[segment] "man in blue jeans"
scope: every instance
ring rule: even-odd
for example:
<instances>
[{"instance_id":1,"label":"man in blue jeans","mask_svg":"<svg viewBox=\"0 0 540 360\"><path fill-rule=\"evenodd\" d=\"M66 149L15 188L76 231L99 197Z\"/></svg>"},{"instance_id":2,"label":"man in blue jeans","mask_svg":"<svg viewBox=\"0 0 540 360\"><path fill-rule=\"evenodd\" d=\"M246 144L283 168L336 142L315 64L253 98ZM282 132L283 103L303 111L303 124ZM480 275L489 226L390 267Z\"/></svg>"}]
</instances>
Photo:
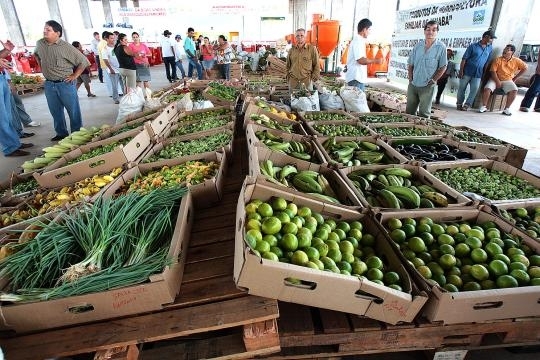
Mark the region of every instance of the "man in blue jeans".
<instances>
[{"instance_id":1,"label":"man in blue jeans","mask_svg":"<svg viewBox=\"0 0 540 360\"><path fill-rule=\"evenodd\" d=\"M87 58L77 49L67 42L61 39L63 30L61 25L54 20L50 20L45 23L44 30L44 37L37 42L34 53L39 64L46 79L44 86L45 94L50 112L53 118L56 135L50 141L58 141L68 136L70 132L67 127L64 112L64 107L67 111L70 119L70 128L71 132L80 130L82 123L82 118L76 86L76 80L81 74L90 64Z\"/></svg>"},{"instance_id":2,"label":"man in blue jeans","mask_svg":"<svg viewBox=\"0 0 540 360\"><path fill-rule=\"evenodd\" d=\"M496 37L493 31L490 30L483 33L482 38L479 42L469 45L463 56L460 64L460 68L458 76L460 80L457 95L457 109L459 110L466 111L472 107L480 85L485 66L490 57L492 50L492 42ZM469 94L465 102L465 93L468 85L469 87Z\"/></svg>"},{"instance_id":3,"label":"man in blue jeans","mask_svg":"<svg viewBox=\"0 0 540 360\"><path fill-rule=\"evenodd\" d=\"M198 59L195 46L195 43L193 39L194 35L194 29L191 27L189 27L187 32L189 33L184 42L184 49L189 62L188 72L188 76L190 79L193 75L193 68L195 68L197 72L199 81L203 79L203 74L202 67Z\"/></svg>"},{"instance_id":4,"label":"man in blue jeans","mask_svg":"<svg viewBox=\"0 0 540 360\"><path fill-rule=\"evenodd\" d=\"M12 124L11 101L11 92L6 77L6 71L11 68L11 64L5 58L10 54L14 47L14 46L9 40L5 42L1 42L4 48L0 52L0 144L3 153L5 157L22 156L26 156L31 154L23 149L28 148L33 146L33 144L24 144L20 142L19 137Z\"/></svg>"},{"instance_id":5,"label":"man in blue jeans","mask_svg":"<svg viewBox=\"0 0 540 360\"><path fill-rule=\"evenodd\" d=\"M532 78L532 81L521 103L520 107L520 111L529 112L529 109L533 102L535 95L537 98L534 107L534 112L540 112L540 62L538 60L535 73Z\"/></svg>"}]
</instances>

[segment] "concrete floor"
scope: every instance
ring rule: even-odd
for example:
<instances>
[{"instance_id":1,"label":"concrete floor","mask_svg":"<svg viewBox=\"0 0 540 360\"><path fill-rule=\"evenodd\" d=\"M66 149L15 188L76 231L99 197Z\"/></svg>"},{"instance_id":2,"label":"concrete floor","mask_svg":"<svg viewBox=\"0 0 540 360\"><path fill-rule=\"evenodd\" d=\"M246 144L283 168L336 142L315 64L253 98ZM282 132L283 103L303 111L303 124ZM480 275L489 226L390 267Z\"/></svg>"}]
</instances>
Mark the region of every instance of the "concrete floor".
<instances>
[{"instance_id":1,"label":"concrete floor","mask_svg":"<svg viewBox=\"0 0 540 360\"><path fill-rule=\"evenodd\" d=\"M501 139L529 150L523 168L540 177L540 113L524 113L517 111L524 92L520 91L518 97L512 106L513 113L510 117L495 113L462 112L455 109L455 99L447 95L440 106L443 110L448 110L448 116L445 122L452 125L469 127ZM41 149L55 144L49 140L55 135L50 114L46 103L45 94L41 92L35 95L23 96L23 102L28 112L34 121L41 122L41 127L24 129L28 132L35 132L35 136L23 140L36 144L30 149L32 156L13 158L0 157L0 179L4 180L14 171L20 171L19 165L25 161L41 154ZM94 98L88 98L84 87L79 88L79 94L84 126L99 126L103 124L114 124L118 113L118 107L108 95L106 86L94 78L91 84L92 92L98 96ZM482 359L499 360L530 360L538 358L538 347L531 353L512 353L504 349L497 349L469 351L466 360ZM349 357L375 360L384 359L426 359L425 354L417 351L407 353L395 353L356 357ZM164 65L151 67L152 81L152 88L157 90L170 85L165 76Z\"/></svg>"}]
</instances>

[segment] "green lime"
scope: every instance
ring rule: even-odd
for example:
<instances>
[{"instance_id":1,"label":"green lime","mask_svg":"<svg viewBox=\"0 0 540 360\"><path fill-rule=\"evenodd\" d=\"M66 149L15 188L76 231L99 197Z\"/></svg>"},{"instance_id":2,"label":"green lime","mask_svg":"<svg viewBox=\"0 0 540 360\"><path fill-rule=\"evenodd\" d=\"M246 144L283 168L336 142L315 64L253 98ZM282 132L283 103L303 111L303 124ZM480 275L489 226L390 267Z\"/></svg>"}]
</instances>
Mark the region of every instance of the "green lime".
<instances>
[{"instance_id":1,"label":"green lime","mask_svg":"<svg viewBox=\"0 0 540 360\"><path fill-rule=\"evenodd\" d=\"M265 252L269 252L270 250L270 244L267 242L263 240L259 240L256 242L255 249L255 250L260 251L258 252L262 254Z\"/></svg>"},{"instance_id":2,"label":"green lime","mask_svg":"<svg viewBox=\"0 0 540 360\"><path fill-rule=\"evenodd\" d=\"M459 292L459 290L454 284L446 283L443 287L446 291L453 292Z\"/></svg>"},{"instance_id":3,"label":"green lime","mask_svg":"<svg viewBox=\"0 0 540 360\"><path fill-rule=\"evenodd\" d=\"M346 240L344 240L339 243L340 250L342 253L346 253L353 254L354 250L354 246L353 245L350 241Z\"/></svg>"},{"instance_id":4,"label":"green lime","mask_svg":"<svg viewBox=\"0 0 540 360\"><path fill-rule=\"evenodd\" d=\"M451 224L453 225L449 225L446 229L446 234L453 236L458 233L459 233L459 227L457 225Z\"/></svg>"},{"instance_id":5,"label":"green lime","mask_svg":"<svg viewBox=\"0 0 540 360\"><path fill-rule=\"evenodd\" d=\"M442 255L447 254L455 255L455 250L453 246L449 244L443 244L439 246L439 249Z\"/></svg>"},{"instance_id":6,"label":"green lime","mask_svg":"<svg viewBox=\"0 0 540 360\"><path fill-rule=\"evenodd\" d=\"M287 207L287 200L281 197L273 197L272 200L271 204L274 211L281 211L286 209Z\"/></svg>"},{"instance_id":7,"label":"green lime","mask_svg":"<svg viewBox=\"0 0 540 360\"><path fill-rule=\"evenodd\" d=\"M377 256L371 256L365 260L366 264L371 270L371 268L382 269L383 267L383 263L381 259Z\"/></svg>"},{"instance_id":8,"label":"green lime","mask_svg":"<svg viewBox=\"0 0 540 360\"><path fill-rule=\"evenodd\" d=\"M431 232L435 237L439 237L438 236L445 233L445 229L444 228L441 224L435 223L431 226Z\"/></svg>"},{"instance_id":9,"label":"green lime","mask_svg":"<svg viewBox=\"0 0 540 360\"><path fill-rule=\"evenodd\" d=\"M422 252L426 250L426 246L424 242L420 237L414 236L410 238L409 238L407 242L407 244L408 248L412 250L416 253L418 253Z\"/></svg>"},{"instance_id":10,"label":"green lime","mask_svg":"<svg viewBox=\"0 0 540 360\"><path fill-rule=\"evenodd\" d=\"M304 218L310 216L312 216L312 212L310 208L305 206L303 206L299 208L298 209L297 215Z\"/></svg>"},{"instance_id":11,"label":"green lime","mask_svg":"<svg viewBox=\"0 0 540 360\"><path fill-rule=\"evenodd\" d=\"M479 264L473 264L470 270L470 273L474 279L481 281L489 278L489 272L487 268L483 265Z\"/></svg>"},{"instance_id":12,"label":"green lime","mask_svg":"<svg viewBox=\"0 0 540 360\"><path fill-rule=\"evenodd\" d=\"M258 206L257 211L263 218L272 216L273 214L273 209L271 205L265 202L263 203L262 203Z\"/></svg>"},{"instance_id":13,"label":"green lime","mask_svg":"<svg viewBox=\"0 0 540 360\"><path fill-rule=\"evenodd\" d=\"M407 218L409 217L401 219L402 224L405 225L413 225L411 226L415 227L417 223L415 219L413 218Z\"/></svg>"},{"instance_id":14,"label":"green lime","mask_svg":"<svg viewBox=\"0 0 540 360\"><path fill-rule=\"evenodd\" d=\"M530 265L533 266L540 266L540 255L535 254L530 256L529 257Z\"/></svg>"},{"instance_id":15,"label":"green lime","mask_svg":"<svg viewBox=\"0 0 540 360\"><path fill-rule=\"evenodd\" d=\"M454 251L455 249L455 254L458 258L462 258L468 256L470 252L470 246L465 243L459 243L455 246Z\"/></svg>"},{"instance_id":16,"label":"green lime","mask_svg":"<svg viewBox=\"0 0 540 360\"><path fill-rule=\"evenodd\" d=\"M274 216L278 218L282 223L283 224L288 223L291 221L291 217L289 215L286 211L276 211L275 213L274 211Z\"/></svg>"},{"instance_id":17,"label":"green lime","mask_svg":"<svg viewBox=\"0 0 540 360\"><path fill-rule=\"evenodd\" d=\"M383 277L383 281L386 285L397 284L400 282L400 277L398 273L394 271L388 271L390 272L386 272Z\"/></svg>"},{"instance_id":18,"label":"green lime","mask_svg":"<svg viewBox=\"0 0 540 360\"><path fill-rule=\"evenodd\" d=\"M447 253L445 254L443 254L439 259L439 265L444 269L450 269L454 266L456 265L456 259L454 255Z\"/></svg>"},{"instance_id":19,"label":"green lime","mask_svg":"<svg viewBox=\"0 0 540 360\"><path fill-rule=\"evenodd\" d=\"M295 250L291 258L291 262L294 264L303 266L307 264L309 261L309 259L307 255L304 251L300 250Z\"/></svg>"},{"instance_id":20,"label":"green lime","mask_svg":"<svg viewBox=\"0 0 540 360\"><path fill-rule=\"evenodd\" d=\"M342 260L342 255L340 250L338 249L329 249L327 256L336 262L338 262Z\"/></svg>"},{"instance_id":21,"label":"green lime","mask_svg":"<svg viewBox=\"0 0 540 360\"><path fill-rule=\"evenodd\" d=\"M491 241L485 245L484 248L490 258L492 258L497 254L503 254L503 249L496 243Z\"/></svg>"},{"instance_id":22,"label":"green lime","mask_svg":"<svg viewBox=\"0 0 540 360\"><path fill-rule=\"evenodd\" d=\"M465 244L466 244L472 249L481 248L482 246L482 240L480 240L480 238L472 236L470 236L465 240Z\"/></svg>"},{"instance_id":23,"label":"green lime","mask_svg":"<svg viewBox=\"0 0 540 360\"><path fill-rule=\"evenodd\" d=\"M433 275L440 275L444 274L444 269L437 263L432 261L432 262L427 263L427 265L430 269Z\"/></svg>"},{"instance_id":24,"label":"green lime","mask_svg":"<svg viewBox=\"0 0 540 360\"><path fill-rule=\"evenodd\" d=\"M352 264L352 274L359 275L363 275L366 271L367 273L368 268L365 262L362 261L358 259L356 259Z\"/></svg>"},{"instance_id":25,"label":"green lime","mask_svg":"<svg viewBox=\"0 0 540 360\"><path fill-rule=\"evenodd\" d=\"M363 225L360 221L356 220L353 221L349 223L351 229L356 229L362 231L363 229Z\"/></svg>"},{"instance_id":26,"label":"green lime","mask_svg":"<svg viewBox=\"0 0 540 360\"><path fill-rule=\"evenodd\" d=\"M359 241L360 240L362 239L363 233L362 235L362 230L355 228L351 228L347 234L347 237L352 237Z\"/></svg>"},{"instance_id":27,"label":"green lime","mask_svg":"<svg viewBox=\"0 0 540 360\"><path fill-rule=\"evenodd\" d=\"M421 265L423 266L419 266L415 269L426 279L431 279L432 275L431 269L427 266L425 265Z\"/></svg>"},{"instance_id":28,"label":"green lime","mask_svg":"<svg viewBox=\"0 0 540 360\"><path fill-rule=\"evenodd\" d=\"M281 233L284 234L290 233L291 234L296 234L298 231L298 227L295 223L291 222L287 222L287 223L282 224Z\"/></svg>"},{"instance_id":29,"label":"green lime","mask_svg":"<svg viewBox=\"0 0 540 360\"><path fill-rule=\"evenodd\" d=\"M453 274L451 274L446 276L447 284L451 284L455 286L456 288L461 289L463 285L463 282L460 276Z\"/></svg>"},{"instance_id":30,"label":"green lime","mask_svg":"<svg viewBox=\"0 0 540 360\"><path fill-rule=\"evenodd\" d=\"M487 279L482 281L481 280L480 284L483 290L489 290L494 289L497 287L495 281L491 279Z\"/></svg>"},{"instance_id":31,"label":"green lime","mask_svg":"<svg viewBox=\"0 0 540 360\"><path fill-rule=\"evenodd\" d=\"M380 269L376 268L369 268L367 272L366 271L366 276L370 281L377 280L382 281L384 277L384 275L382 271Z\"/></svg>"},{"instance_id":32,"label":"green lime","mask_svg":"<svg viewBox=\"0 0 540 360\"><path fill-rule=\"evenodd\" d=\"M301 228L297 230L296 236L298 240L298 247L301 248L305 248L311 246L311 241L313 236L310 230L304 227Z\"/></svg>"},{"instance_id":33,"label":"green lime","mask_svg":"<svg viewBox=\"0 0 540 360\"><path fill-rule=\"evenodd\" d=\"M485 238L485 235L483 229L480 227L474 227L474 225L471 229L466 232L466 235L469 237L475 237L481 240L482 242Z\"/></svg>"},{"instance_id":34,"label":"green lime","mask_svg":"<svg viewBox=\"0 0 540 360\"><path fill-rule=\"evenodd\" d=\"M280 240L279 241L279 245L283 250L288 251L295 251L298 247L298 240L296 236L297 235L292 234L288 233L290 234L284 234Z\"/></svg>"},{"instance_id":35,"label":"green lime","mask_svg":"<svg viewBox=\"0 0 540 360\"><path fill-rule=\"evenodd\" d=\"M278 244L278 240L276 236L274 235L268 235L268 234L263 236L262 240L268 243L271 247L273 246L277 246Z\"/></svg>"},{"instance_id":36,"label":"green lime","mask_svg":"<svg viewBox=\"0 0 540 360\"><path fill-rule=\"evenodd\" d=\"M407 237L409 237L415 235L416 231L416 229L414 225L410 224L403 224L401 228L401 230L402 230L406 233Z\"/></svg>"},{"instance_id":37,"label":"green lime","mask_svg":"<svg viewBox=\"0 0 540 360\"><path fill-rule=\"evenodd\" d=\"M511 261L509 257L507 255L503 254L495 254L493 257L494 260L501 260L507 264L505 265L510 265Z\"/></svg>"},{"instance_id":38,"label":"green lime","mask_svg":"<svg viewBox=\"0 0 540 360\"><path fill-rule=\"evenodd\" d=\"M390 230L397 229L401 228L403 224L402 223L400 219L396 218L391 218L387 221L386 225Z\"/></svg>"},{"instance_id":39,"label":"green lime","mask_svg":"<svg viewBox=\"0 0 540 360\"><path fill-rule=\"evenodd\" d=\"M307 254L310 261L314 259L318 259L320 258L320 254L316 247L311 246L304 249L305 253Z\"/></svg>"},{"instance_id":40,"label":"green lime","mask_svg":"<svg viewBox=\"0 0 540 360\"><path fill-rule=\"evenodd\" d=\"M425 263L421 258L415 257L409 260L411 261L411 262L414 267L417 268L420 266L426 265L425 264Z\"/></svg>"},{"instance_id":41,"label":"green lime","mask_svg":"<svg viewBox=\"0 0 540 360\"><path fill-rule=\"evenodd\" d=\"M280 259L284 257L284 255L283 251L280 247L276 246L271 246L270 251L274 253Z\"/></svg>"},{"instance_id":42,"label":"green lime","mask_svg":"<svg viewBox=\"0 0 540 360\"><path fill-rule=\"evenodd\" d=\"M502 276L500 275L508 274L508 267L506 263L504 261L495 259L491 261L488 265L488 269L491 274L495 277Z\"/></svg>"},{"instance_id":43,"label":"green lime","mask_svg":"<svg viewBox=\"0 0 540 360\"><path fill-rule=\"evenodd\" d=\"M365 247L372 247L375 243L375 238L372 234L366 233L365 233L359 241L362 246Z\"/></svg>"},{"instance_id":44,"label":"green lime","mask_svg":"<svg viewBox=\"0 0 540 360\"><path fill-rule=\"evenodd\" d=\"M540 278L540 266L530 266L527 271L530 277L533 278Z\"/></svg>"},{"instance_id":45,"label":"green lime","mask_svg":"<svg viewBox=\"0 0 540 360\"><path fill-rule=\"evenodd\" d=\"M511 271L509 275L516 279L519 285L522 286L528 285L530 281L530 277L528 273L526 271L519 269L515 269Z\"/></svg>"},{"instance_id":46,"label":"green lime","mask_svg":"<svg viewBox=\"0 0 540 360\"><path fill-rule=\"evenodd\" d=\"M279 233L282 227L282 223L281 222L277 217L270 216L265 218L264 218L261 225L262 232L265 234L274 234ZM261 204L260 208L264 204Z\"/></svg>"},{"instance_id":47,"label":"green lime","mask_svg":"<svg viewBox=\"0 0 540 360\"><path fill-rule=\"evenodd\" d=\"M320 257L326 256L328 254L329 248L327 244L325 243L318 243L314 244L312 241L313 248L314 247L319 251Z\"/></svg>"},{"instance_id":48,"label":"green lime","mask_svg":"<svg viewBox=\"0 0 540 360\"><path fill-rule=\"evenodd\" d=\"M427 232L430 233L431 231L431 227L429 224L423 223L419 223L416 227L416 233L419 234L423 232Z\"/></svg>"},{"instance_id":49,"label":"green lime","mask_svg":"<svg viewBox=\"0 0 540 360\"><path fill-rule=\"evenodd\" d=\"M274 253L269 251L265 252L263 252L261 256L262 258L274 261L279 261L279 257Z\"/></svg>"},{"instance_id":50,"label":"green lime","mask_svg":"<svg viewBox=\"0 0 540 360\"><path fill-rule=\"evenodd\" d=\"M262 235L260 231L259 230L251 229L246 232L245 237L244 237L246 242L251 249L255 249L255 248L257 241L263 240L262 239Z\"/></svg>"},{"instance_id":51,"label":"green lime","mask_svg":"<svg viewBox=\"0 0 540 360\"><path fill-rule=\"evenodd\" d=\"M518 282L515 278L510 275L500 275L496 280L496 284L498 288L512 288L517 287L519 286Z\"/></svg>"},{"instance_id":52,"label":"green lime","mask_svg":"<svg viewBox=\"0 0 540 360\"><path fill-rule=\"evenodd\" d=\"M444 244L453 245L455 242L454 238L450 235L445 233L437 236L437 241L440 245Z\"/></svg>"},{"instance_id":53,"label":"green lime","mask_svg":"<svg viewBox=\"0 0 540 360\"><path fill-rule=\"evenodd\" d=\"M487 253L484 249L480 248L475 248L471 251L470 256L474 263L479 264L484 263L486 262L488 258L488 254Z\"/></svg>"},{"instance_id":54,"label":"green lime","mask_svg":"<svg viewBox=\"0 0 540 360\"><path fill-rule=\"evenodd\" d=\"M474 281L469 281L464 284L462 289L464 290L462 291L475 291L482 290L482 288L480 284L478 282Z\"/></svg>"}]
</instances>

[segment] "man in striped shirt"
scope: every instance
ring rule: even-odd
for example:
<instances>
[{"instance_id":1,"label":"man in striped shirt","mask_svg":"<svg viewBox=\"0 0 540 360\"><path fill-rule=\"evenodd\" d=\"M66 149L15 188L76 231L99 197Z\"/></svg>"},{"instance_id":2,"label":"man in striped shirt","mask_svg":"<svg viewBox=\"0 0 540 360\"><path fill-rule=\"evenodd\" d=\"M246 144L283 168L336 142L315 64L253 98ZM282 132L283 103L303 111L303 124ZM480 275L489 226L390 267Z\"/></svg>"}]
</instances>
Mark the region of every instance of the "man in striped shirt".
<instances>
[{"instance_id":1,"label":"man in striped shirt","mask_svg":"<svg viewBox=\"0 0 540 360\"><path fill-rule=\"evenodd\" d=\"M56 135L50 141L58 141L68 136L70 132L67 128L64 112L64 108L67 110L70 121L70 128L71 132L78 131L82 126L82 118L76 86L76 80L80 75L90 64L86 57L69 43L61 39L63 29L59 23L53 20L50 20L45 23L44 30L44 37L37 42L34 53L46 79L44 88L49 110L53 118Z\"/></svg>"}]
</instances>

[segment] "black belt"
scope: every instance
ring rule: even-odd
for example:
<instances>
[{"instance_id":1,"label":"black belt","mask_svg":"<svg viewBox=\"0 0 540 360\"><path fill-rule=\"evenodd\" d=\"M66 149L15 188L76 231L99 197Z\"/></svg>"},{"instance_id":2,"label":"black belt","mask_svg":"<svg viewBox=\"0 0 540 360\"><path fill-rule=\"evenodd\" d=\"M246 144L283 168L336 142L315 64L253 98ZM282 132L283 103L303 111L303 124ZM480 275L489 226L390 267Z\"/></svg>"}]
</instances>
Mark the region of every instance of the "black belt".
<instances>
[{"instance_id":1,"label":"black belt","mask_svg":"<svg viewBox=\"0 0 540 360\"><path fill-rule=\"evenodd\" d=\"M53 83L61 83L65 81L63 80L47 80L49 79L45 80Z\"/></svg>"}]
</instances>

